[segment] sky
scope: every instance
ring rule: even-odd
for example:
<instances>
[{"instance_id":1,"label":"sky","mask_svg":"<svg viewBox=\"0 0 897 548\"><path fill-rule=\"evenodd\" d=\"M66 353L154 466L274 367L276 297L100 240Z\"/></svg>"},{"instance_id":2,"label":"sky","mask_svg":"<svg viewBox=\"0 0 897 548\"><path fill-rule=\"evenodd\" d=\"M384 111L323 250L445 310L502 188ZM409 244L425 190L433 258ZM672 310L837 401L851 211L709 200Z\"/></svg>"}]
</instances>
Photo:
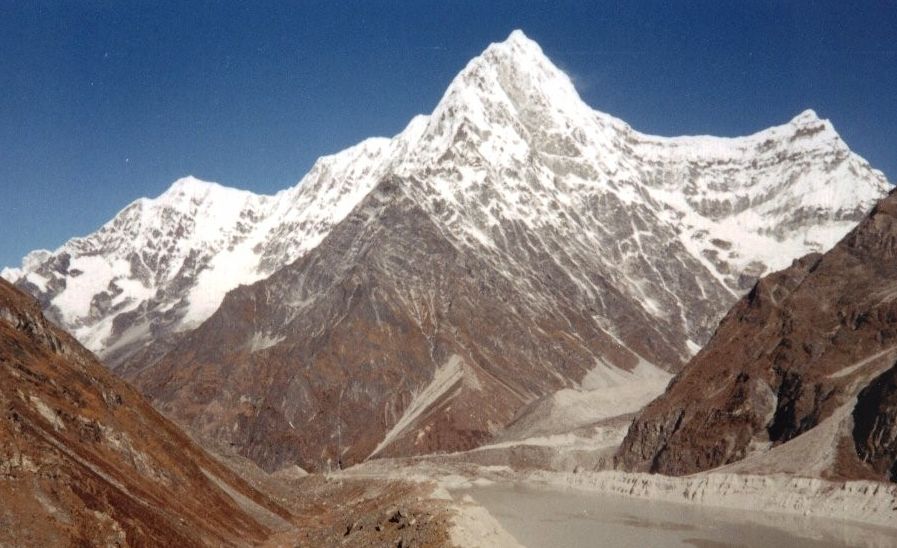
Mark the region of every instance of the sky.
<instances>
[{"instance_id":1,"label":"sky","mask_svg":"<svg viewBox=\"0 0 897 548\"><path fill-rule=\"evenodd\" d=\"M418 1L185 2L0 0L0 265L14 266L32 248L54 249L72 237L91 233L137 197L160 195L175 179L187 175L267 194L296 184L320 155L334 153L367 137L395 135L417 114L431 112L454 76L491 42L504 40L513 29L520 28L572 79L583 99L595 109L620 117L639 131L661 135L704 134L738 136L785 122L808 107L830 120L851 148L897 183L897 1L596 2Z\"/></svg>"}]
</instances>

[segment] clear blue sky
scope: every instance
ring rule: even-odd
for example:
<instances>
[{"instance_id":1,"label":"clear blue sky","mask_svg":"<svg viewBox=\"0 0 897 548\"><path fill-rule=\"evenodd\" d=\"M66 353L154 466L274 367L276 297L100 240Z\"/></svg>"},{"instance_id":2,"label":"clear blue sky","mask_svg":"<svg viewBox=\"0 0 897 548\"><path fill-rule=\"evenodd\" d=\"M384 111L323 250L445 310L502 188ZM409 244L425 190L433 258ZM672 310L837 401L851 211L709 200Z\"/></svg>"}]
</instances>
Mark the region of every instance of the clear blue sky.
<instances>
[{"instance_id":1,"label":"clear blue sky","mask_svg":"<svg viewBox=\"0 0 897 548\"><path fill-rule=\"evenodd\" d=\"M454 75L491 42L503 40L514 28L522 28L561 67L571 73L582 96L593 107L623 118L639 130L663 135L694 134L740 135L786 121L807 107L830 119L851 147L897 182L897 1L868 2L528 2L334 2L147 2L4 0L0 10L0 265L13 265L32 247L54 248L72 236L90 233L136 197L159 195L174 179L187 174L267 194L296 183L319 155L335 152L368 136L396 134L414 114L430 112Z\"/></svg>"}]
</instances>

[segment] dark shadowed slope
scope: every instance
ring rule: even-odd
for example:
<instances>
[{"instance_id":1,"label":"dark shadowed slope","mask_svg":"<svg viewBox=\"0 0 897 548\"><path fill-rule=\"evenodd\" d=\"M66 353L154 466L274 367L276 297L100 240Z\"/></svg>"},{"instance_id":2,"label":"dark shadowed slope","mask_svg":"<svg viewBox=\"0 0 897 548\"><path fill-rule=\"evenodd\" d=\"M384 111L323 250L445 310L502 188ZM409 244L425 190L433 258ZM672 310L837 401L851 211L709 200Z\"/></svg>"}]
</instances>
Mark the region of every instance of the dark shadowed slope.
<instances>
[{"instance_id":1,"label":"dark shadowed slope","mask_svg":"<svg viewBox=\"0 0 897 548\"><path fill-rule=\"evenodd\" d=\"M550 391L575 384L596 364L597 355L621 370L636 370L640 359L595 325L587 308L565 293L562 276L551 281L551 269L523 281L531 288L525 292L468 249L455 245L407 195L406 187L418 182L395 179L383 182L316 250L264 281L230 292L220 309L202 326L188 335L158 363L126 371L162 410L208 437L232 442L241 452L270 470L294 461L311 468L359 461L372 455L467 449L489 438L524 403ZM645 324L646 339L663 340L666 334ZM618 296L620 315L640 310Z\"/></svg>"}]
</instances>

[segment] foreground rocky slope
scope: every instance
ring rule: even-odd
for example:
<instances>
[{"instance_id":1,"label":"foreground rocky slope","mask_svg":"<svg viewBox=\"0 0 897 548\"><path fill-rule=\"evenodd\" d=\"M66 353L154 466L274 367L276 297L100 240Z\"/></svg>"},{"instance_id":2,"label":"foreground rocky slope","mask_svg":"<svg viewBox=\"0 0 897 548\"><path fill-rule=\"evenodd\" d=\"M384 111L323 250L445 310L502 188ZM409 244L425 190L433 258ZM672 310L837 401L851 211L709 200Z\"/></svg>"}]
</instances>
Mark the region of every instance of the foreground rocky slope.
<instances>
[{"instance_id":1,"label":"foreground rocky slope","mask_svg":"<svg viewBox=\"0 0 897 548\"><path fill-rule=\"evenodd\" d=\"M785 270L763 278L726 316L713 338L673 381L665 394L653 402L636 418L617 456L623 468L681 475L725 465L727 471L746 472L778 471L835 478L897 480L897 262L897 194L892 192L851 232L828 253L807 255Z\"/></svg>"},{"instance_id":2,"label":"foreground rocky slope","mask_svg":"<svg viewBox=\"0 0 897 548\"><path fill-rule=\"evenodd\" d=\"M252 285L234 289L204 324L170 344L154 343L116 369L150 395L161 409L206 438L224 441L268 470L296 462L312 470L357 462L370 457L468 449L492 438L524 406L561 389L602 388L649 381L681 367L747 281L787 255L827 246L885 189L885 180L849 151L828 123L807 112L784 126L739 139L693 138L667 139L641 135L619 121L592 110L580 100L569 80L520 32L491 46L458 75L431 116L416 119L393 141L388 167L350 213L299 259Z\"/></svg>"},{"instance_id":3,"label":"foreground rocky slope","mask_svg":"<svg viewBox=\"0 0 897 548\"><path fill-rule=\"evenodd\" d=\"M266 539L286 513L201 450L130 387L116 379L71 337L44 320L37 303L0 279L0 433L0 545L21 546L101 545L118 546L174 545L181 546L220 545L250 545Z\"/></svg>"}]
</instances>

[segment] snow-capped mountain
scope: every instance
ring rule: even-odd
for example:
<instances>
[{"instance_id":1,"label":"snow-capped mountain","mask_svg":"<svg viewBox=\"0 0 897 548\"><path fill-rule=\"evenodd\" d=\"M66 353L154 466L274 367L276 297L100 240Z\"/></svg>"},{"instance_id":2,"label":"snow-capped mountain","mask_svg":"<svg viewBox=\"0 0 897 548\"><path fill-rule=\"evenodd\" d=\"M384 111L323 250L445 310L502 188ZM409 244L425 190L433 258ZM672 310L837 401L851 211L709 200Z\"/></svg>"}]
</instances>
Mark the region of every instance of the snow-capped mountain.
<instances>
[{"instance_id":1,"label":"snow-capped mountain","mask_svg":"<svg viewBox=\"0 0 897 548\"><path fill-rule=\"evenodd\" d=\"M517 30L504 42L491 45L456 77L431 115L416 117L393 139L372 139L320 161L296 187L265 197L186 178L155 200L138 200L92 236L72 240L55 252L30 254L19 271L4 272L38 297L53 318L144 388L166 411L191 426L230 442L268 468L297 460L314 468L323 457L358 459L374 454L465 448L489 438L526 403L609 370L633 371L631 382L680 367L710 335L724 312L759 276L811 251L827 251L890 188L884 176L850 151L829 123L808 110L786 124L740 138L649 136L589 107L537 45ZM299 437L292 425L318 417Z\"/></svg>"},{"instance_id":2,"label":"snow-capped mountain","mask_svg":"<svg viewBox=\"0 0 897 548\"><path fill-rule=\"evenodd\" d=\"M314 248L301 251L301 258L252 285L234 290L201 328L187 332L168 353L131 360L126 371L166 412L203 434L226 441L268 469L293 462L315 469L326 459L354 462L371 456L463 449L486 441L526 405L559 389L595 387L595 379L640 383L676 369L708 338L720 317L757 276L809 251L828 249L889 188L885 178L847 148L830 124L807 111L785 125L739 139L704 137L665 138L642 135L620 121L592 110L580 100L569 79L545 58L539 47L517 31L505 42L491 46L459 73L430 117L418 117L369 164L372 186Z\"/></svg>"},{"instance_id":3,"label":"snow-capped mountain","mask_svg":"<svg viewBox=\"0 0 897 548\"><path fill-rule=\"evenodd\" d=\"M157 198L136 200L94 234L71 240L55 252L37 251L26 256L21 267L4 269L3 276L39 297L51 317L100 355L116 364L159 335L194 328L216 309L227 290L265 277L311 250L387 174L419 178L418 201L458 236L493 253L496 263L505 264L496 229L511 222L556 232L557 238L591 260L597 250L616 269L612 284L640 302L648 316L681 323L692 343L704 342L722 310L764 272L781 268L799 254L830 248L888 187L883 175L850 151L829 123L808 110L787 124L743 138L688 137L668 138L643 135L619 120L591 109L580 99L570 80L544 56L539 46L516 30L505 42L492 45L458 75L431 116L416 117L404 132L392 139L374 138L318 162L299 184L274 196L259 196L186 177ZM698 261L706 270L684 289L660 259L670 242L683 247L683 261ZM691 293L725 301L702 314L682 310ZM601 295L572 256L568 274L591 295ZM529 264L513 264L510 271L533 269Z\"/></svg>"},{"instance_id":4,"label":"snow-capped mountain","mask_svg":"<svg viewBox=\"0 0 897 548\"><path fill-rule=\"evenodd\" d=\"M2 276L36 296L44 306L48 316L74 334L83 344L114 365L157 338L197 326L217 308L226 292L238 285L255 281L297 258L320 242L332 225L340 221L380 177L378 158L399 143L384 139L369 139L336 155L320 158L299 184L274 196L262 196L185 176L156 199L137 199L91 236L72 239L54 252L40 250L28 254L20 269L4 269Z\"/></svg>"}]
</instances>

